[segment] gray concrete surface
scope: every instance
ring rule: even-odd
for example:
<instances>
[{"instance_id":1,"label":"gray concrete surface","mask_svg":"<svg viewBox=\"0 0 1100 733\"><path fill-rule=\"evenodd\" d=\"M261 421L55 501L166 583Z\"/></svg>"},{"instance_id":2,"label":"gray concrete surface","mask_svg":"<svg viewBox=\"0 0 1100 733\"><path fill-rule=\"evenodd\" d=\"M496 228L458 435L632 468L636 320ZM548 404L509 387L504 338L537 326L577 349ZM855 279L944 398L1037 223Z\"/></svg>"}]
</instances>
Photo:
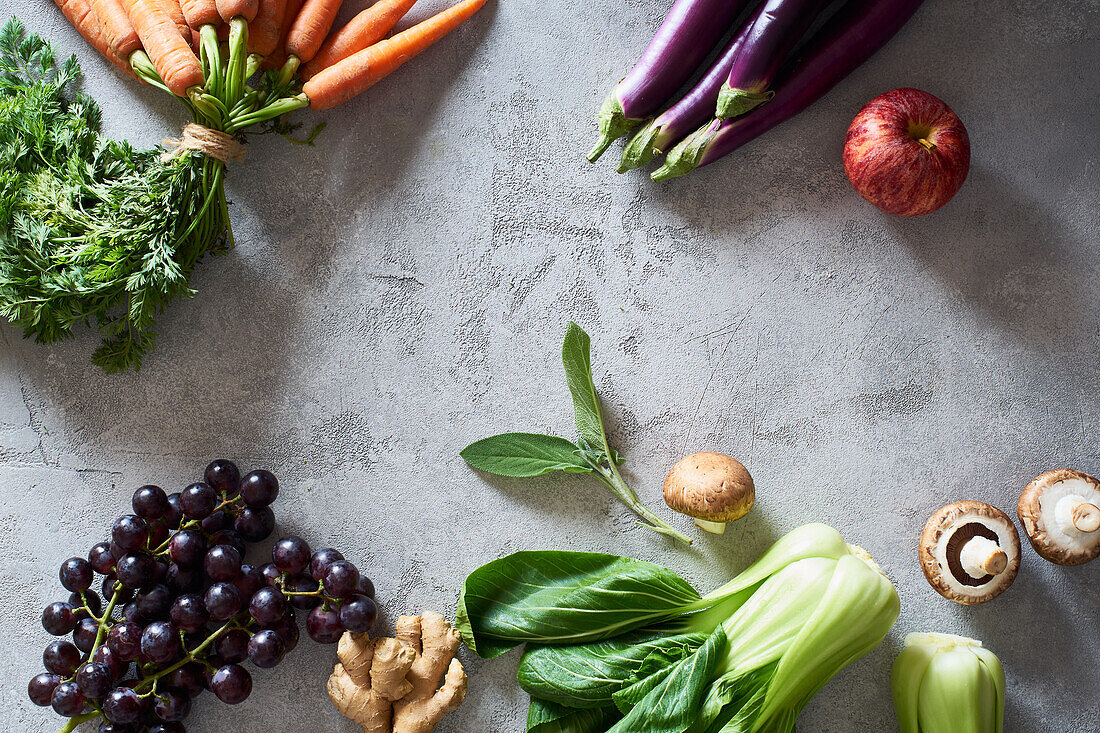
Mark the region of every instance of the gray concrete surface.
<instances>
[{"instance_id":1,"label":"gray concrete surface","mask_svg":"<svg viewBox=\"0 0 1100 733\"><path fill-rule=\"evenodd\" d=\"M301 121L329 123L314 149L260 137L228 178L239 247L196 273L197 296L161 318L159 347L138 375L106 376L90 365L91 335L46 349L0 326L0 619L6 632L0 729L52 732L57 718L24 700L47 638L37 622L41 606L63 595L55 574L60 561L100 540L142 482L179 490L216 455L276 471L285 487L276 509L281 531L339 547L374 579L388 616L429 608L451 612L463 576L484 562L525 547L609 551L662 562L709 590L754 559L776 536L807 521L826 521L869 550L895 580L904 614L885 643L825 687L799 719L804 733L895 730L887 671L907 631L938 630L981 637L1005 662L1009 681L1006 732L1095 733L1100 730L1100 562L1070 570L1046 564L1028 548L1015 587L988 606L965 609L941 599L924 581L914 555L915 538L931 510L966 496L1011 510L1023 484L1055 465L1100 472L1100 261L1098 257L1098 15L1096 2L929 2L889 46L813 108L721 164L665 186L583 162L601 97L643 47L668 3L493 0L481 17L354 103ZM596 486L578 478L518 482L486 480L466 468L456 453L472 439L507 429L571 433L571 416L558 354L564 327L572 317L592 333L596 373L631 480L654 508L665 472L683 453L716 448L743 459L757 480L758 506L723 537L702 537L686 550L632 526L631 515ZM839 165L843 131L863 101L897 86L921 87L947 100L966 122L974 145L971 176L955 202L931 217L905 221L882 215L853 194ZM335 651L304 641L279 670L257 673L253 697L234 709L202 697L188 730L286 733L356 731L331 709L322 691ZM112 73L42 0L16 0L5 7L85 61L88 88L104 106L107 132L146 146L176 133L185 120L175 103ZM517 653L487 663L469 658L469 701L440 731L521 731L527 702L515 683Z\"/></svg>"}]
</instances>

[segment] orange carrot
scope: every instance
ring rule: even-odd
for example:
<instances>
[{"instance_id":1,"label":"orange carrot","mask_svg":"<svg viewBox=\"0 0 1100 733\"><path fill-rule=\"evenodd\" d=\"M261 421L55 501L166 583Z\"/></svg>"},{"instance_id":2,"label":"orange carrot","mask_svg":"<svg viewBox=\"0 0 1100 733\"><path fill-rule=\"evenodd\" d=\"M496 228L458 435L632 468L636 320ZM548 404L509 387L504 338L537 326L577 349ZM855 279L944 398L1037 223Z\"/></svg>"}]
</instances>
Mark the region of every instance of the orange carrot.
<instances>
[{"instance_id":1,"label":"orange carrot","mask_svg":"<svg viewBox=\"0 0 1100 733\"><path fill-rule=\"evenodd\" d=\"M204 81L201 65L189 42L184 40L170 17L159 4L157 0L123 0L128 14L140 38L158 73L169 89L178 96L185 96L188 89L193 86L202 85Z\"/></svg>"},{"instance_id":2,"label":"orange carrot","mask_svg":"<svg viewBox=\"0 0 1100 733\"><path fill-rule=\"evenodd\" d=\"M301 69L301 78L306 81L322 70L383 39L387 34L405 15L417 0L380 0L373 5L359 13L345 26L329 36L312 60Z\"/></svg>"},{"instance_id":3,"label":"orange carrot","mask_svg":"<svg viewBox=\"0 0 1100 733\"><path fill-rule=\"evenodd\" d=\"M302 8L304 0L287 0L283 20L280 27L280 42L275 51L265 57L262 68L270 70L280 68L285 64L287 57L284 49L285 41L291 26Z\"/></svg>"},{"instance_id":4,"label":"orange carrot","mask_svg":"<svg viewBox=\"0 0 1100 733\"><path fill-rule=\"evenodd\" d=\"M142 47L141 41L120 0L91 0L91 6L98 20L106 41L110 47L120 58L129 59L132 53Z\"/></svg>"},{"instance_id":5,"label":"orange carrot","mask_svg":"<svg viewBox=\"0 0 1100 733\"><path fill-rule=\"evenodd\" d=\"M179 0L157 0L158 4L161 8L171 19L178 29L181 36L190 43L191 37L191 32L181 8Z\"/></svg>"},{"instance_id":6,"label":"orange carrot","mask_svg":"<svg viewBox=\"0 0 1100 733\"><path fill-rule=\"evenodd\" d=\"M259 9L259 0L216 0L217 9L222 19L227 23L235 17L242 17L247 21L251 22L257 16Z\"/></svg>"},{"instance_id":7,"label":"orange carrot","mask_svg":"<svg viewBox=\"0 0 1100 733\"><path fill-rule=\"evenodd\" d=\"M303 64L309 62L317 53L329 32L341 5L341 0L306 0L294 21L286 38L285 49L287 53L298 57Z\"/></svg>"},{"instance_id":8,"label":"orange carrot","mask_svg":"<svg viewBox=\"0 0 1100 733\"><path fill-rule=\"evenodd\" d=\"M88 0L55 0L55 3L73 26L93 47L118 68L131 76L135 75L130 65L117 54L111 47Z\"/></svg>"},{"instance_id":9,"label":"orange carrot","mask_svg":"<svg viewBox=\"0 0 1100 733\"><path fill-rule=\"evenodd\" d=\"M204 25L221 23L221 17L218 12L215 0L180 0L181 9L190 28L197 31Z\"/></svg>"},{"instance_id":10,"label":"orange carrot","mask_svg":"<svg viewBox=\"0 0 1100 733\"><path fill-rule=\"evenodd\" d=\"M485 4L486 0L463 0L450 8L406 30L356 53L320 72L304 84L303 91L310 100L310 107L316 110L324 110L345 102L359 94L398 68L407 61L439 40L460 25Z\"/></svg>"},{"instance_id":11,"label":"orange carrot","mask_svg":"<svg viewBox=\"0 0 1100 733\"><path fill-rule=\"evenodd\" d=\"M259 0L259 10L254 20L249 23L248 30L248 39L246 48L249 53L256 53L262 56L267 56L274 52L279 46L282 34L282 26L286 8L286 0Z\"/></svg>"}]
</instances>

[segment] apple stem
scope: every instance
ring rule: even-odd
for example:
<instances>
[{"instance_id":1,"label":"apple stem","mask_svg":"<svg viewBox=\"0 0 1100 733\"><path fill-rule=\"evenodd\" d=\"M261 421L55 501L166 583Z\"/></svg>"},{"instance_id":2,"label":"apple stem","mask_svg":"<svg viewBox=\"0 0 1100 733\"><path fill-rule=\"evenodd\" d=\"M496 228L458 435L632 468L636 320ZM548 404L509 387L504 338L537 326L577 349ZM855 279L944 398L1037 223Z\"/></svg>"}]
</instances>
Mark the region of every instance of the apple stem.
<instances>
[{"instance_id":1,"label":"apple stem","mask_svg":"<svg viewBox=\"0 0 1100 733\"><path fill-rule=\"evenodd\" d=\"M935 151L936 145L930 141L922 137L923 138L918 138L918 142L923 146L930 152Z\"/></svg>"}]
</instances>

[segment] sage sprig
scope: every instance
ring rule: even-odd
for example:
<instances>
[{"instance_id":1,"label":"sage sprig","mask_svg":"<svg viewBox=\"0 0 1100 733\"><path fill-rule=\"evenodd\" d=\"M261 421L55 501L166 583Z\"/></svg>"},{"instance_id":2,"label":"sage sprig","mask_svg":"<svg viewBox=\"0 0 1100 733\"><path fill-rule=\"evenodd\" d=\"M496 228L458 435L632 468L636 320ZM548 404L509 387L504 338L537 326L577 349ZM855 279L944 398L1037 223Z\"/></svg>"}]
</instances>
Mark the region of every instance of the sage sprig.
<instances>
[{"instance_id":1,"label":"sage sprig","mask_svg":"<svg viewBox=\"0 0 1100 733\"><path fill-rule=\"evenodd\" d=\"M577 443L555 436L516 432L499 434L476 441L461 451L460 456L473 468L496 475L517 478L533 477L552 472L585 473L593 476L643 520L639 524L688 544L692 541L642 504L636 492L624 480L618 468L624 459L609 445L598 393L592 376L590 336L574 322L569 322L562 348L562 361L573 404L575 421L579 436Z\"/></svg>"}]
</instances>

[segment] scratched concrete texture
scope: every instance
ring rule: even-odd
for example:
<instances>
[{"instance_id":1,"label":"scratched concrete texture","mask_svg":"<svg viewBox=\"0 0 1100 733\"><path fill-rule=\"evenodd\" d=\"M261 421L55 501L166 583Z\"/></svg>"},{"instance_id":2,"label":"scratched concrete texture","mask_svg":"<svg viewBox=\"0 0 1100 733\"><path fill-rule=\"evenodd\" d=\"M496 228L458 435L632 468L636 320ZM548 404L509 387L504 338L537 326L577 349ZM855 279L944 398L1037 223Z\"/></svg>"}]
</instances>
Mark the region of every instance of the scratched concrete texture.
<instances>
[{"instance_id":1,"label":"scratched concrete texture","mask_svg":"<svg viewBox=\"0 0 1100 733\"><path fill-rule=\"evenodd\" d=\"M666 564L705 591L731 577L786 531L812 520L829 523L873 554L898 587L903 614L885 643L826 685L798 719L803 733L897 730L887 687L890 665L908 631L942 631L979 637L1003 659L1009 680L1005 730L1017 733L1100 732L1100 562L1072 569L1047 564L1027 546L1015 586L991 604L968 609L943 600L925 582L914 554L917 535L932 510L959 497L986 500L1011 513L1023 484L1045 469L1062 466L1100 473L1100 256L1097 112L1100 12L1092 0L928 2L888 46L812 108L716 165L665 185L613 172L614 151L598 166L585 163L599 101L639 54L667 8L667 0L575 1L492 0L476 19L361 98L332 112L299 114L303 124L328 123L313 148L262 136L228 176L238 248L195 273L196 296L160 318L158 348L139 373L108 377L89 364L93 334L44 348L0 326L0 621L6 631L0 729L50 732L60 727L52 711L32 708L24 692L49 638L37 623L42 606L63 596L56 567L103 538L137 486L149 482L179 491L218 455L278 473L278 530L339 548L375 580L388 631L397 615L433 608L450 614L465 574L486 562L521 549L554 548L618 553ZM628 477L648 504L688 531L690 522L664 508L659 492L666 470L684 453L717 449L742 459L756 479L757 506L722 537L702 535L687 549L634 526L632 515L591 481L578 477L496 481L471 472L456 455L471 440L511 429L572 435L571 410L559 359L561 338L571 318L592 334L595 376ZM878 212L852 192L839 161L845 127L864 101L899 85L920 87L945 99L967 124L973 144L973 170L957 199L933 216L904 221ZM331 709L323 690L336 650L305 640L277 670L256 672L252 697L234 708L199 697L188 731L350 733L358 728ZM123 78L94 56L47 2L15 0L5 8L85 62L86 88L103 103L107 133L148 146L177 133L186 118L174 101ZM487 662L463 655L470 674L469 700L438 728L444 733L522 731L527 699L515 682L518 652ZM411 15L421 19L442 3L426 0Z\"/></svg>"}]
</instances>

